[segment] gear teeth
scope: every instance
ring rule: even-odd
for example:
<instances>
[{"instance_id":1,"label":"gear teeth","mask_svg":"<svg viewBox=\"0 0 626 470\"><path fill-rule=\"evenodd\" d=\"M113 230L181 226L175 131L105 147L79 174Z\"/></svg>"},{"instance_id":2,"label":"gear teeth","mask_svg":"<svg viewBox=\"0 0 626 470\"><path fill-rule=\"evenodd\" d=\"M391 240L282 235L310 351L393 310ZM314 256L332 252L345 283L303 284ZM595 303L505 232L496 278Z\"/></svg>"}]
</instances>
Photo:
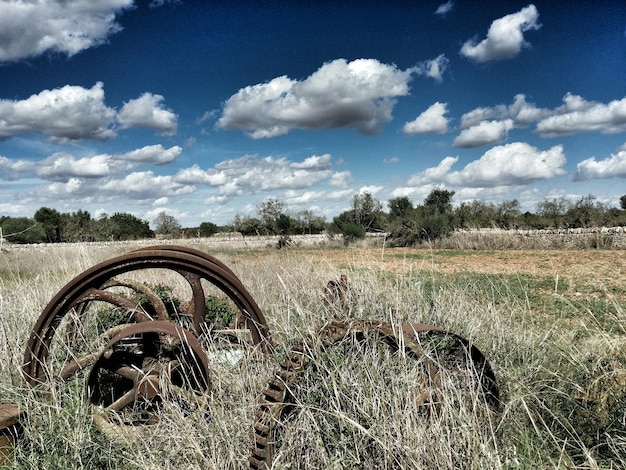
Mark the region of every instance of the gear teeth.
<instances>
[{"instance_id":1,"label":"gear teeth","mask_svg":"<svg viewBox=\"0 0 626 470\"><path fill-rule=\"evenodd\" d=\"M254 443L255 445L251 447L259 446L266 447L269 441L269 439L268 438L256 433L250 433L250 438Z\"/></svg>"},{"instance_id":2,"label":"gear teeth","mask_svg":"<svg viewBox=\"0 0 626 470\"><path fill-rule=\"evenodd\" d=\"M262 434L267 436L269 434L270 428L270 427L260 422L256 422L254 426L254 428L257 433Z\"/></svg>"},{"instance_id":3,"label":"gear teeth","mask_svg":"<svg viewBox=\"0 0 626 470\"><path fill-rule=\"evenodd\" d=\"M263 393L268 400L272 402L278 403L283 401L284 391L277 391L269 389L266 389Z\"/></svg>"},{"instance_id":4,"label":"gear teeth","mask_svg":"<svg viewBox=\"0 0 626 470\"><path fill-rule=\"evenodd\" d=\"M265 459L260 460L254 457L249 457L248 462L249 460L250 468L252 470L259 470L265 468L267 468Z\"/></svg>"}]
</instances>

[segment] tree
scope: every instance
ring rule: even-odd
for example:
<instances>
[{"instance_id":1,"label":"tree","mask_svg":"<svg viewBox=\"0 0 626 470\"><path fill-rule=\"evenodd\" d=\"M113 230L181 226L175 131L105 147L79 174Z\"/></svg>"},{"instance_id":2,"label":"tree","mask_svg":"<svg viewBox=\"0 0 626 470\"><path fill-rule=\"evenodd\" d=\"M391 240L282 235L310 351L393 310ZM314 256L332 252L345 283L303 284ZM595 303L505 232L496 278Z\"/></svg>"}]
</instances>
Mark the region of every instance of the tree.
<instances>
[{"instance_id":1,"label":"tree","mask_svg":"<svg viewBox=\"0 0 626 470\"><path fill-rule=\"evenodd\" d=\"M496 222L499 227L505 229L509 229L514 227L516 219L520 216L519 202L515 199L510 201L504 201L496 207Z\"/></svg>"},{"instance_id":2,"label":"tree","mask_svg":"<svg viewBox=\"0 0 626 470\"><path fill-rule=\"evenodd\" d=\"M93 232L93 225L90 213L84 210L80 210L71 214L62 213L63 227L63 231L65 239L72 242L79 241L92 241L96 238Z\"/></svg>"},{"instance_id":3,"label":"tree","mask_svg":"<svg viewBox=\"0 0 626 470\"><path fill-rule=\"evenodd\" d=\"M622 210L626 210L626 195L624 195L620 197L620 207Z\"/></svg>"},{"instance_id":4,"label":"tree","mask_svg":"<svg viewBox=\"0 0 626 470\"><path fill-rule=\"evenodd\" d=\"M259 219L246 216L242 218L240 216L236 216L233 224L236 230L245 236L256 235L260 235L260 231L262 230L262 224Z\"/></svg>"},{"instance_id":5,"label":"tree","mask_svg":"<svg viewBox=\"0 0 626 470\"><path fill-rule=\"evenodd\" d=\"M538 215L545 218L550 221L554 228L561 228L563 223L565 214L571 204L564 196L559 198L547 199L547 198L540 202L537 206Z\"/></svg>"},{"instance_id":6,"label":"tree","mask_svg":"<svg viewBox=\"0 0 626 470\"><path fill-rule=\"evenodd\" d=\"M413 205L410 200L407 196L404 196L391 199L387 202L389 209L389 215L390 219L406 219L410 217L410 213L414 210Z\"/></svg>"},{"instance_id":7,"label":"tree","mask_svg":"<svg viewBox=\"0 0 626 470\"><path fill-rule=\"evenodd\" d=\"M161 235L168 237L175 237L180 235L182 229L180 225L175 217L171 215L166 213L165 211L161 211L157 216L154 222L155 222L156 228L155 233Z\"/></svg>"},{"instance_id":8,"label":"tree","mask_svg":"<svg viewBox=\"0 0 626 470\"><path fill-rule=\"evenodd\" d=\"M45 234L41 224L32 219L24 217L13 218L11 217L3 217L0 221L0 232L3 238L13 243L38 243L46 241L46 234Z\"/></svg>"},{"instance_id":9,"label":"tree","mask_svg":"<svg viewBox=\"0 0 626 470\"><path fill-rule=\"evenodd\" d=\"M295 222L295 227L298 233L305 234L317 234L323 232L325 227L325 220L323 217L315 215L312 210L308 209L297 212Z\"/></svg>"},{"instance_id":10,"label":"tree","mask_svg":"<svg viewBox=\"0 0 626 470\"><path fill-rule=\"evenodd\" d=\"M601 225L601 216L605 209L601 203L596 202L595 196L591 195L587 195L578 200L570 207L565 215L566 220L571 227L580 228L584 228Z\"/></svg>"},{"instance_id":11,"label":"tree","mask_svg":"<svg viewBox=\"0 0 626 470\"><path fill-rule=\"evenodd\" d=\"M200 236L207 237L214 235L214 234L219 232L219 228L215 223L209 222L202 222L199 227L199 232Z\"/></svg>"},{"instance_id":12,"label":"tree","mask_svg":"<svg viewBox=\"0 0 626 470\"><path fill-rule=\"evenodd\" d=\"M424 207L427 215L448 214L452 212L452 198L456 192L442 189L434 189L429 194L424 201Z\"/></svg>"},{"instance_id":13,"label":"tree","mask_svg":"<svg viewBox=\"0 0 626 470\"><path fill-rule=\"evenodd\" d=\"M382 203L374 198L367 190L362 193L358 192L353 195L352 202L352 206L353 222L362 227L367 231L378 230L382 229L382 220L383 216L382 207Z\"/></svg>"},{"instance_id":14,"label":"tree","mask_svg":"<svg viewBox=\"0 0 626 470\"><path fill-rule=\"evenodd\" d=\"M123 240L149 238L154 237L154 233L150 228L148 222L140 219L133 215L128 213L116 213L108 219L111 224L111 235L114 240Z\"/></svg>"},{"instance_id":15,"label":"tree","mask_svg":"<svg viewBox=\"0 0 626 470\"><path fill-rule=\"evenodd\" d=\"M273 234L280 234L280 229L277 224L281 215L285 215L285 204L281 201L275 198L270 198L257 206L257 210L261 223L265 229L266 233Z\"/></svg>"},{"instance_id":16,"label":"tree","mask_svg":"<svg viewBox=\"0 0 626 470\"><path fill-rule=\"evenodd\" d=\"M41 207L34 215L34 219L41 224L46 237L47 241L53 243L60 242L62 239L62 216L57 210L45 207Z\"/></svg>"}]
</instances>

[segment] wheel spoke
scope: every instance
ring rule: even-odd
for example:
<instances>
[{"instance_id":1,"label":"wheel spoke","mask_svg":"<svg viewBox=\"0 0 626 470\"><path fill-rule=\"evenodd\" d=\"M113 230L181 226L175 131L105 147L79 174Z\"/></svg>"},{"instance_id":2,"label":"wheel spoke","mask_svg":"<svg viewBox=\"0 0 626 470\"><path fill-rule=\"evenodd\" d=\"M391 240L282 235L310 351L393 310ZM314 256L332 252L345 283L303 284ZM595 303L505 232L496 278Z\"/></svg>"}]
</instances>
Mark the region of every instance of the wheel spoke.
<instances>
[{"instance_id":1,"label":"wheel spoke","mask_svg":"<svg viewBox=\"0 0 626 470\"><path fill-rule=\"evenodd\" d=\"M136 393L135 389L133 388L122 395L122 396L105 408L108 411L120 411L131 404L135 401Z\"/></svg>"}]
</instances>

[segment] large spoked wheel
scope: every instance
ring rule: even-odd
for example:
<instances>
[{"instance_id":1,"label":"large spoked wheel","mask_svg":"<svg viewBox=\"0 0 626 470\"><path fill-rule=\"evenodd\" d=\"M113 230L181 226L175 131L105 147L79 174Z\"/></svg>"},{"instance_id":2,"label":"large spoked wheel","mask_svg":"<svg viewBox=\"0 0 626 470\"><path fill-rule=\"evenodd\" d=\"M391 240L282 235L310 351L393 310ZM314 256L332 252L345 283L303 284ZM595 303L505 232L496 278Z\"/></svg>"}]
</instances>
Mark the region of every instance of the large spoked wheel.
<instances>
[{"instance_id":1,"label":"large spoked wheel","mask_svg":"<svg viewBox=\"0 0 626 470\"><path fill-rule=\"evenodd\" d=\"M470 392L468 396L472 394L487 405L487 409L498 411L500 407L500 393L495 374L489 362L482 352L465 337L431 325L416 323L403 325L402 329L404 334L419 344L423 354L436 364L440 371L445 371L445 379L448 383L442 383L442 374L439 374L439 387L445 391L446 387L452 387ZM451 393L445 393L448 397Z\"/></svg>"},{"instance_id":2,"label":"large spoked wheel","mask_svg":"<svg viewBox=\"0 0 626 470\"><path fill-rule=\"evenodd\" d=\"M367 407L367 403L356 404L349 399L341 401L345 391L340 387L358 387L357 403L361 392L361 385L340 383L329 386L317 386L316 381L327 381L335 366L334 361L341 365L341 374L345 373L351 354L356 354L356 361L363 367L367 377L387 377L390 382L383 382L373 395L383 402L386 388L390 388L391 400L402 404L400 408L406 412L412 411L423 417L437 418L442 412L442 408L455 405L449 403L449 383L452 376L455 382L452 386L470 390L478 390L490 411L497 411L499 407L499 392L491 366L479 350L464 338L431 325L413 324L398 327L382 322L358 320L349 322L331 322L320 329L312 339L292 348L263 393L256 415L249 463L251 469L271 468L276 448L281 445L281 433L290 418L294 405L304 414L312 413L319 404L303 403L301 395L307 392L306 387L314 387L313 397L315 401L325 400L324 393L347 408ZM376 371L379 365L369 362L378 357L385 358L379 351L362 356L361 349L367 340L387 345L391 360L382 362L383 367L392 367L385 376ZM338 410L339 421L354 423L342 410ZM369 432L357 422L353 427L365 436ZM312 382L307 372L310 368L317 369ZM320 420L330 413L329 409L322 407ZM304 448L313 445L306 438L301 444ZM377 415L365 413L366 421ZM372 385L367 378L366 386ZM399 390L393 391L400 384Z\"/></svg>"},{"instance_id":3,"label":"large spoked wheel","mask_svg":"<svg viewBox=\"0 0 626 470\"><path fill-rule=\"evenodd\" d=\"M280 446L282 430L289 421L294 404L299 403L298 407L307 412L309 407L315 408L317 405L301 403L302 396L312 384L306 376L313 369L316 380L327 381L327 375L336 367L335 360L343 364L346 357L356 352L356 361L366 368L370 365L362 363L369 355L363 357L360 351L365 343L381 343L397 367L403 370L407 384L412 390L407 395L410 406L421 409L428 414L433 412L439 400L437 396L438 370L436 364L423 354L420 345L400 329L396 329L390 324L374 321L356 320L348 322L334 321L321 327L313 337L290 350L287 356L263 393L256 415L249 464L251 469L271 468L276 448ZM336 389L329 392L335 396L344 392ZM330 411L325 409L320 411L325 416Z\"/></svg>"},{"instance_id":4,"label":"large spoked wheel","mask_svg":"<svg viewBox=\"0 0 626 470\"><path fill-rule=\"evenodd\" d=\"M246 331L244 335L230 334L236 338L249 335L249 342L265 352L271 351L272 344L266 321L258 306L233 272L218 260L197 250L173 246L138 250L103 262L82 273L63 287L43 310L28 341L24 359L23 374L29 385L40 385L58 378L65 380L94 363L109 340L130 324L163 320L168 320L187 328L200 338L213 331L214 325L206 316L206 305L211 289L215 289L227 297L238 312L237 326ZM181 289L180 302L170 302L149 285L174 285Z\"/></svg>"},{"instance_id":5,"label":"large spoked wheel","mask_svg":"<svg viewBox=\"0 0 626 470\"><path fill-rule=\"evenodd\" d=\"M158 423L163 403L174 404L185 415L205 413L210 382L208 360L199 342L191 332L169 321L140 322L126 327L107 344L91 369L88 379L87 394L92 408L95 426L114 440L130 426Z\"/></svg>"}]
</instances>

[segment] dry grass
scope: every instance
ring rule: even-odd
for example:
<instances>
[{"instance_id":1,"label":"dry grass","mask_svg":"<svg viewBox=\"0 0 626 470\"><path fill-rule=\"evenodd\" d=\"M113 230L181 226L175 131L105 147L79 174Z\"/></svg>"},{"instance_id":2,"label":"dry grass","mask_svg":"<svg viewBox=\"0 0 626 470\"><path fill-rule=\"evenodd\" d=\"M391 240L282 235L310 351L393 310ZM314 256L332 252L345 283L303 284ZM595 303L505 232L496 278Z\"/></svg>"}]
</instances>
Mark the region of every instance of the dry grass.
<instances>
[{"instance_id":1,"label":"dry grass","mask_svg":"<svg viewBox=\"0 0 626 470\"><path fill-rule=\"evenodd\" d=\"M93 429L80 378L61 387L55 400L46 400L24 387L18 371L28 336L42 308L65 283L91 265L134 248L133 244L102 246L45 246L0 252L0 402L18 402L27 410L24 437L16 450L14 468L245 468L250 432L260 394L288 347L306 338L332 315L320 301L325 282L346 272L351 284L350 305L344 317L378 319L394 323L425 322L447 328L472 340L489 359L500 382L504 397L501 417L486 412L479 393L454 374L444 377L445 408L438 416L428 415L411 401L419 361L393 353L383 344L371 339L355 344L351 338L324 353L318 353L297 385L295 405L280 426L275 468L622 468L626 466L626 318L623 310L625 258L623 251L469 251L392 249L369 245L348 248L318 245L284 250L205 245L196 241L193 246L210 251L233 269L263 310L277 345L276 356L249 355L234 366L214 362L208 415L186 416L173 404L157 425L131 430L130 437L112 440Z\"/></svg>"}]
</instances>

